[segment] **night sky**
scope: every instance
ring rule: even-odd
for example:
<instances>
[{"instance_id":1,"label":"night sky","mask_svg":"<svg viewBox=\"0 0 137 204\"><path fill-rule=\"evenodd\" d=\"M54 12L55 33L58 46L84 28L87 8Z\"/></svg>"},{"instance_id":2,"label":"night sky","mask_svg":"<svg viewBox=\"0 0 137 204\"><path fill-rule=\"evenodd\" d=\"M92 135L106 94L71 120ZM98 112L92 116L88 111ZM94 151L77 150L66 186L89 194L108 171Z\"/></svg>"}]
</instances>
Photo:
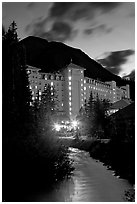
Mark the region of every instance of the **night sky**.
<instances>
[{"instance_id":1,"label":"night sky","mask_svg":"<svg viewBox=\"0 0 137 204\"><path fill-rule=\"evenodd\" d=\"M92 58L99 61L104 66L113 73L122 76L130 74L135 68L134 60L135 60L135 2L63 2L41 2L43 3L35 2L6 2L2 4L2 16L3 18L2 23L6 30L14 19L17 24L19 37L22 39L30 35L38 36L46 39L49 41L59 41L73 47L79 48L87 54Z\"/></svg>"}]
</instances>

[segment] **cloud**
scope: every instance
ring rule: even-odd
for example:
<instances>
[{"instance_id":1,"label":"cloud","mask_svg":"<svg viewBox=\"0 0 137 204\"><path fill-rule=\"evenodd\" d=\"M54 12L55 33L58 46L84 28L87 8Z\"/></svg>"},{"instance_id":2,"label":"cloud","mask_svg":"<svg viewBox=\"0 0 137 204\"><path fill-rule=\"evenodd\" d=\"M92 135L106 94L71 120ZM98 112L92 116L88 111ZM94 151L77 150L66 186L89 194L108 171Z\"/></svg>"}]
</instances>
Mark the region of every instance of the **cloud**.
<instances>
[{"instance_id":1,"label":"cloud","mask_svg":"<svg viewBox=\"0 0 137 204\"><path fill-rule=\"evenodd\" d=\"M34 23L34 24L29 25L26 27L26 31L27 31L31 30L30 34L36 36L38 36L42 38L45 38L50 41L59 41L64 42L64 41L73 39L77 34L78 31L73 29L73 28L69 23L65 22L58 21L52 22L51 23L49 31L48 29L48 25L50 22L50 20L46 19L43 20L39 19L39 21Z\"/></svg>"},{"instance_id":2,"label":"cloud","mask_svg":"<svg viewBox=\"0 0 137 204\"><path fill-rule=\"evenodd\" d=\"M36 2L30 2L27 4L27 8L30 9L34 8L36 6Z\"/></svg>"},{"instance_id":3,"label":"cloud","mask_svg":"<svg viewBox=\"0 0 137 204\"><path fill-rule=\"evenodd\" d=\"M122 70L122 67L120 67L128 61L128 57L134 54L136 52L133 50L127 49L129 50L124 50L120 51L110 52L106 58L97 60L100 63L108 70L114 74L119 75Z\"/></svg>"},{"instance_id":4,"label":"cloud","mask_svg":"<svg viewBox=\"0 0 137 204\"><path fill-rule=\"evenodd\" d=\"M74 29L75 25L76 25L77 21L81 22L81 19L86 21L89 22L94 19L98 12L96 12L97 10L103 13L105 12L106 13L111 11L116 8L119 4L114 2L110 3L108 2L104 3L100 2L92 2L94 3L88 2L54 2L56 3L52 3L50 8L48 11L48 16L46 15L47 13L45 13L45 18L44 16L39 19L36 20L28 25L25 30L29 34L45 38L49 40L55 40L64 42L64 41L68 40L72 40L78 33L78 29ZM101 25L94 28L86 29L84 30L85 34L92 34L92 32L96 33L103 32L109 32L112 30L104 25ZM35 3L31 1L28 5L29 8L33 7ZM83 27L78 28L83 29Z\"/></svg>"},{"instance_id":5,"label":"cloud","mask_svg":"<svg viewBox=\"0 0 137 204\"><path fill-rule=\"evenodd\" d=\"M101 24L101 25L91 28L86 29L82 32L87 35L91 35L99 33L108 33L112 31L112 28L106 28L108 27L104 24Z\"/></svg>"},{"instance_id":6,"label":"cloud","mask_svg":"<svg viewBox=\"0 0 137 204\"><path fill-rule=\"evenodd\" d=\"M80 2L55 2L51 8L50 13L50 17L53 18L60 18L64 17L67 19L76 21L82 19L90 19L95 17L96 13L97 9L98 10L102 13L106 13L110 12L120 5L122 3L116 2Z\"/></svg>"}]
</instances>

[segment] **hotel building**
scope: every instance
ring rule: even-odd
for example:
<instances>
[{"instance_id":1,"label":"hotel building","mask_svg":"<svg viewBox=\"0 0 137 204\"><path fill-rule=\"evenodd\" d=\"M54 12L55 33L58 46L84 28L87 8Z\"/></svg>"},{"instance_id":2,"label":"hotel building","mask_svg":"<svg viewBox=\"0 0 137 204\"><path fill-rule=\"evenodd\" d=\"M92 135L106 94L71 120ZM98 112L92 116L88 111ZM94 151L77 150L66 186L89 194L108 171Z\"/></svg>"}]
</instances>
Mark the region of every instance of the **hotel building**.
<instances>
[{"instance_id":1,"label":"hotel building","mask_svg":"<svg viewBox=\"0 0 137 204\"><path fill-rule=\"evenodd\" d=\"M45 73L41 72L41 69L35 67L29 66L27 68L27 72L29 77L30 87L32 94L32 100L34 101L38 96L40 101L41 100L41 96L43 91L46 84L49 84L51 87L51 94L54 94L52 93L53 87L56 92L59 110L61 114L63 114L67 116L71 119L75 118L78 114L81 107L84 105L85 101L89 100L90 95L91 91L92 93L93 98L96 98L97 94L101 100L106 99L107 99L112 103L113 103L120 100L124 98L129 99L130 97L129 89L129 85L124 86L120 87L116 86L116 82L114 81L108 82L104 82L90 78L84 76L84 72L85 68L76 65L72 63L70 63L70 64L59 72L57 73Z\"/></svg>"}]
</instances>

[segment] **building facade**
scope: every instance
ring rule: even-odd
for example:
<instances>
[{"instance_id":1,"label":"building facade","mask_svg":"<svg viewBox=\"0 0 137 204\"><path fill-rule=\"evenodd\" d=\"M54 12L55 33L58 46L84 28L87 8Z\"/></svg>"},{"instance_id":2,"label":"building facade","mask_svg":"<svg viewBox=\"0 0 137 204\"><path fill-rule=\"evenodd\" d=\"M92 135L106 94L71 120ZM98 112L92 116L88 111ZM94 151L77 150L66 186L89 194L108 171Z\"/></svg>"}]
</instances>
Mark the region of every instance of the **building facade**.
<instances>
[{"instance_id":1,"label":"building facade","mask_svg":"<svg viewBox=\"0 0 137 204\"><path fill-rule=\"evenodd\" d=\"M98 96L101 100L106 99L110 101L110 103L113 103L122 99L125 98L129 99L130 97L129 89L129 85L124 86L120 87L116 86L116 82L115 81L107 82L101 82L101 81L90 78L84 76L84 68L71 63L68 66L61 71L57 73L45 73L41 72L39 68L37 68L30 66L27 67L27 71L29 78L30 87L32 94L32 98L33 102L38 96L40 101L41 100L41 96L44 89L45 85L48 84L51 86L51 94L53 94L52 91L54 89L56 93L57 97L58 104L59 110L61 113L66 115L71 119L75 118L78 114L81 107L84 105L85 101L88 101L91 93L92 91L92 95L94 99Z\"/></svg>"}]
</instances>

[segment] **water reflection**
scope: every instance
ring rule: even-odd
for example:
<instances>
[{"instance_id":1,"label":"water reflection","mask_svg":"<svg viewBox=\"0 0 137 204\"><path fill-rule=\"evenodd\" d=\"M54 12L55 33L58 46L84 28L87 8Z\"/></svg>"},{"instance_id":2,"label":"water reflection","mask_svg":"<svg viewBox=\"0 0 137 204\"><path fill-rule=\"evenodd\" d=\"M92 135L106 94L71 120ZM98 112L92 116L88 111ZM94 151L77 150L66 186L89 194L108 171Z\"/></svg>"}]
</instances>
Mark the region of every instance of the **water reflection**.
<instances>
[{"instance_id":1,"label":"water reflection","mask_svg":"<svg viewBox=\"0 0 137 204\"><path fill-rule=\"evenodd\" d=\"M97 162L90 157L88 153L79 150L74 148L70 148L70 151L69 158L74 161L74 164L73 164L75 168L74 173L72 177L68 179L66 179L55 187L52 191L53 192L45 193L45 192L40 194L37 198L35 196L35 201L37 202L41 201L46 202L122 202L124 197L124 192L131 187L127 181L122 179L117 178L111 174L115 173L114 172L107 169L103 164L104 163Z\"/></svg>"}]
</instances>

